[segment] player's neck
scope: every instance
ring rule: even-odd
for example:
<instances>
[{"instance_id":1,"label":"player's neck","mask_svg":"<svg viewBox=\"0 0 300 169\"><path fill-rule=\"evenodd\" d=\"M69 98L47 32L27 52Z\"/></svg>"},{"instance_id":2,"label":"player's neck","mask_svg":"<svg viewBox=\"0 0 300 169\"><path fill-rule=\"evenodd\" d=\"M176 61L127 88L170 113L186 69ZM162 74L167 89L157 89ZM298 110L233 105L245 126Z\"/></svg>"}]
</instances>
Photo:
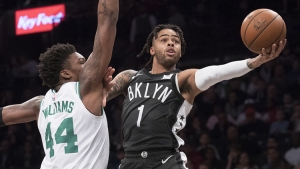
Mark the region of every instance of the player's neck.
<instances>
[{"instance_id":1,"label":"player's neck","mask_svg":"<svg viewBox=\"0 0 300 169\"><path fill-rule=\"evenodd\" d=\"M152 74L158 74L166 72L168 72L172 71L176 69L176 65L175 65L172 67L168 68L161 65L154 65L153 63L152 68L150 72Z\"/></svg>"},{"instance_id":2,"label":"player's neck","mask_svg":"<svg viewBox=\"0 0 300 169\"><path fill-rule=\"evenodd\" d=\"M64 83L60 84L57 84L54 88L54 89L57 93L59 90L63 84Z\"/></svg>"}]
</instances>

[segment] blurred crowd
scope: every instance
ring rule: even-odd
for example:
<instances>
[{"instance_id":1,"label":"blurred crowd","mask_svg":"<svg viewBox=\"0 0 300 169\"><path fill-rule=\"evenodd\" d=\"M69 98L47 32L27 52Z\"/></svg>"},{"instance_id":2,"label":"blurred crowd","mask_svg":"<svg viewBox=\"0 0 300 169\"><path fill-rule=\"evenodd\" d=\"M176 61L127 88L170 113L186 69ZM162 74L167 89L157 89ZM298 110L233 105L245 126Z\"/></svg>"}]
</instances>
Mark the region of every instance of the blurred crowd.
<instances>
[{"instance_id":1,"label":"blurred crowd","mask_svg":"<svg viewBox=\"0 0 300 169\"><path fill-rule=\"evenodd\" d=\"M164 23L170 23L178 25L183 30L187 45L187 52L178 65L180 69L193 67L200 68L214 64L222 64L234 60L243 59L255 56L242 43L239 32L241 23L248 13L258 8L269 8L278 12L286 22L288 43L279 57L242 77L218 83L199 95L195 100L193 108L187 120L187 126L179 134L185 141L185 145L179 149L188 156L187 168L195 169L300 169L300 46L299 39L300 15L299 0L262 1L258 0L190 0L186 1L176 0L120 0L120 14L117 26L118 30L111 65L116 68L116 73L126 69L140 69L151 57L135 58L136 54L140 52L148 35L157 24ZM93 39L96 27L96 16L89 5L95 6L97 0L88 3L84 0L78 0L68 11L73 13L52 32L12 38L0 47L0 108L7 105L21 103L37 95L44 95L48 89L42 85L37 68L39 54L56 42L74 44L78 52L87 57L92 50ZM0 128L0 169L32 169L39 168L44 154L36 122L14 125ZM117 169L124 156L122 145L121 117L123 96L119 96L108 103L105 109L108 119L111 146L110 150L109 169ZM5 11L45 5L55 3L70 3L66 0L45 1L33 0L0 0L0 17ZM0 27L4 24L0 20Z\"/></svg>"}]
</instances>

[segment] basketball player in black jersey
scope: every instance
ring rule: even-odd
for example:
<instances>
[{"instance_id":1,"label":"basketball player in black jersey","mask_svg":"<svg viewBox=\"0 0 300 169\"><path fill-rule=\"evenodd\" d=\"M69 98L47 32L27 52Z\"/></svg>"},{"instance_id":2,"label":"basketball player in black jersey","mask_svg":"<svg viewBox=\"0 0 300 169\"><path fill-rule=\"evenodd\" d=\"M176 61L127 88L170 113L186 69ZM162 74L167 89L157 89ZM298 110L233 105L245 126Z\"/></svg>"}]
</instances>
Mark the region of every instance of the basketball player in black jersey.
<instances>
[{"instance_id":1,"label":"basketball player in black jersey","mask_svg":"<svg viewBox=\"0 0 300 169\"><path fill-rule=\"evenodd\" d=\"M120 169L184 169L187 159L184 153L178 152L178 148L185 143L177 134L186 124L186 118L190 111L195 97L200 93L218 82L241 76L264 63L277 57L283 49L286 43L286 40L280 42L277 49L275 43L272 47L272 52L268 55L263 48L262 53L255 58L233 62L223 65L206 67L202 69L189 69L182 71L176 69L176 64L185 52L186 45L184 39L183 34L178 26L166 24L164 25L158 25L147 38L147 42L138 57L148 53L152 56L145 69L139 71L129 70L124 71L118 74L114 79L115 84L109 94L108 99L111 99L122 93L126 95L123 106L122 119L123 146L125 151L125 158L120 165Z\"/></svg>"}]
</instances>

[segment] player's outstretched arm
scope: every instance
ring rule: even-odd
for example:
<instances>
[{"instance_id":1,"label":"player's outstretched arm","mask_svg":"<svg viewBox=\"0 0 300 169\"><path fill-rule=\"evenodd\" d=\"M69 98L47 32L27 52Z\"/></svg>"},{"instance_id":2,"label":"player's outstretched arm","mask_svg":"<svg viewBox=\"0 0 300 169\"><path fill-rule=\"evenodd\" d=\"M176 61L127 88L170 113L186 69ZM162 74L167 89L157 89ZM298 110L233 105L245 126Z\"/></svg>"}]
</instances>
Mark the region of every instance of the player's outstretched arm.
<instances>
[{"instance_id":1,"label":"player's outstretched arm","mask_svg":"<svg viewBox=\"0 0 300 169\"><path fill-rule=\"evenodd\" d=\"M87 109L92 113L96 115L100 115L101 113L103 93L103 88L102 79L106 70L111 59L112 51L115 38L116 34L116 24L118 19L119 7L119 0L99 0L98 7L98 24L96 33L94 41L93 51L89 57L82 70L79 78L80 86L80 94L83 102Z\"/></svg>"},{"instance_id":2,"label":"player's outstretched arm","mask_svg":"<svg viewBox=\"0 0 300 169\"><path fill-rule=\"evenodd\" d=\"M38 116L40 108L41 101L43 100L44 96L37 96L21 104L18 104L6 106L2 108L2 113L0 109L0 126L7 125L30 122L38 119Z\"/></svg>"},{"instance_id":3,"label":"player's outstretched arm","mask_svg":"<svg viewBox=\"0 0 300 169\"><path fill-rule=\"evenodd\" d=\"M275 44L272 47L272 51L270 54L266 54L265 49L262 49L262 54L261 54L254 58L238 61L231 62L223 65L215 66L210 66L200 69L189 69L179 73L178 76L178 83L180 87L182 93L186 100L192 103L194 99L201 91L205 91L211 86L215 84L224 80L228 80L234 78L239 77L247 73L253 69L279 56L284 47L286 43L286 40L280 42L278 48L277 48Z\"/></svg>"},{"instance_id":4,"label":"player's outstretched arm","mask_svg":"<svg viewBox=\"0 0 300 169\"><path fill-rule=\"evenodd\" d=\"M112 81L113 85L108 94L107 99L108 100L110 100L116 97L121 94L126 94L128 86L130 79L138 72L134 70L126 70L124 71L119 73Z\"/></svg>"}]
</instances>

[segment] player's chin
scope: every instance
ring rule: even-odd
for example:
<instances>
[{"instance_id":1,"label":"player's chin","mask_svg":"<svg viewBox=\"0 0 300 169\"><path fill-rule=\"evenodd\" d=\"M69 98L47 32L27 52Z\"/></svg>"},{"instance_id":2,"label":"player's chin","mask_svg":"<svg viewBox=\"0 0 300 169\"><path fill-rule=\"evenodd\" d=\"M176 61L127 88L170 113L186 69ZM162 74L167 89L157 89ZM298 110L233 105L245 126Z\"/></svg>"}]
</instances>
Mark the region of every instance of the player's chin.
<instances>
[{"instance_id":1,"label":"player's chin","mask_svg":"<svg viewBox=\"0 0 300 169\"><path fill-rule=\"evenodd\" d=\"M170 59L166 59L164 63L165 65L165 66L169 67L173 67L178 61L178 59L172 58L168 58Z\"/></svg>"}]
</instances>

